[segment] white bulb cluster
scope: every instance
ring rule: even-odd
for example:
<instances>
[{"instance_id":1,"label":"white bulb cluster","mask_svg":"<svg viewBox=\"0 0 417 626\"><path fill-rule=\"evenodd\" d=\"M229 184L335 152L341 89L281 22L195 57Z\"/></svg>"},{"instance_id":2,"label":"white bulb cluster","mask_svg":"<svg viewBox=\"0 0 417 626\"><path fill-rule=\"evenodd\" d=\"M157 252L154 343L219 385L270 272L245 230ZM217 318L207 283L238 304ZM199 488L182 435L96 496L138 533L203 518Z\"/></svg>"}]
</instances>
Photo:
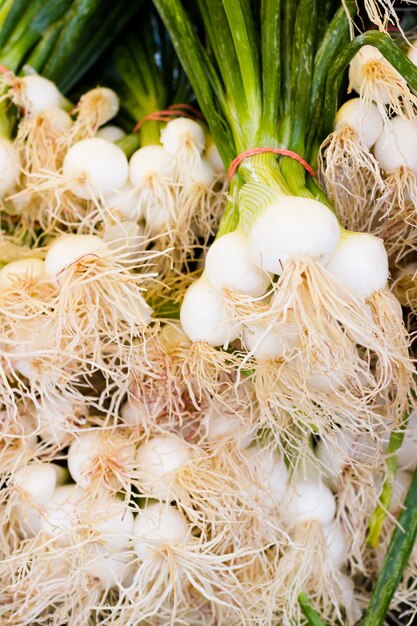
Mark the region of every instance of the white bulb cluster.
<instances>
[{"instance_id":1,"label":"white bulb cluster","mask_svg":"<svg viewBox=\"0 0 417 626\"><path fill-rule=\"evenodd\" d=\"M296 325L289 323L280 326L273 323L263 322L242 324L231 303L236 295L241 298L263 298L272 284L272 275L280 275L290 261L306 257L322 264L339 284L356 298L366 301L373 293L385 288L388 278L388 261L383 241L368 233L341 232L336 217L324 204L312 199L283 196L275 200L255 219L248 236L240 231L231 232L221 237L213 243L207 254L204 275L190 287L185 295L181 310L181 323L185 332L192 341L208 342L212 347L226 345L243 334L244 345L260 360L280 358L294 346L297 336Z\"/></svg>"},{"instance_id":2,"label":"white bulb cluster","mask_svg":"<svg viewBox=\"0 0 417 626\"><path fill-rule=\"evenodd\" d=\"M386 68L397 82L399 90L406 85L401 75L389 64L375 47L367 45L361 49L350 63L349 76L351 87L362 97L350 99L339 109L335 121L335 128L346 125L354 129L365 148L372 149L376 159L386 173L390 173L402 168L407 168L417 176L417 162L413 148L417 137L417 123L413 116L401 115L389 116L384 118L381 112L385 106L391 103L388 87L384 86L383 71L379 73L380 78L373 77L372 70L372 64L377 63ZM368 82L375 80L376 87L369 96L367 89ZM415 48L412 45L407 56L414 62Z\"/></svg>"}]
</instances>

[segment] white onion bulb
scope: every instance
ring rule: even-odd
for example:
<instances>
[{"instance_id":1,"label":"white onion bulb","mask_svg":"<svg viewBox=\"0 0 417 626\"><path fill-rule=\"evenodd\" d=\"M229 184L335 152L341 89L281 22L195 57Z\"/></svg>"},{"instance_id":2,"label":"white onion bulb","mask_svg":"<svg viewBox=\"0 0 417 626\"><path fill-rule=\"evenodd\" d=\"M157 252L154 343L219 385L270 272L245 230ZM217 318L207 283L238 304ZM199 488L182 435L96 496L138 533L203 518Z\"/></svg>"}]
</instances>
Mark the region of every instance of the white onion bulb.
<instances>
[{"instance_id":1,"label":"white onion bulb","mask_svg":"<svg viewBox=\"0 0 417 626\"><path fill-rule=\"evenodd\" d=\"M298 481L289 487L283 505L283 511L289 524L299 524L311 521L315 521L324 526L328 525L333 520L336 510L335 498L329 488L320 482L312 481Z\"/></svg>"},{"instance_id":2,"label":"white onion bulb","mask_svg":"<svg viewBox=\"0 0 417 626\"><path fill-rule=\"evenodd\" d=\"M135 538L134 543L134 548L138 557L142 559L149 559L158 558L158 554L165 548L183 544L190 540L190 531L187 521L181 512L175 507L171 505L163 503L149 504L145 509L143 509L139 512L134 521L133 533Z\"/></svg>"},{"instance_id":3,"label":"white onion bulb","mask_svg":"<svg viewBox=\"0 0 417 626\"><path fill-rule=\"evenodd\" d=\"M19 98L19 103L31 114L39 113L51 107L61 107L65 105L66 101L58 89L55 83L44 77L37 74L33 74L19 78L19 88L23 94Z\"/></svg>"},{"instance_id":4,"label":"white onion bulb","mask_svg":"<svg viewBox=\"0 0 417 626\"><path fill-rule=\"evenodd\" d=\"M57 478L57 472L53 463L41 462L31 462L17 470L13 476L13 484L28 493L34 501L42 503L47 501L52 495L55 489Z\"/></svg>"},{"instance_id":5,"label":"white onion bulb","mask_svg":"<svg viewBox=\"0 0 417 626\"><path fill-rule=\"evenodd\" d=\"M18 180L20 172L20 166L21 166L19 154L14 148L11 141L5 138L0 138L0 196L3 197L12 191ZM14 201L18 202L16 197Z\"/></svg>"},{"instance_id":6,"label":"white onion bulb","mask_svg":"<svg viewBox=\"0 0 417 626\"><path fill-rule=\"evenodd\" d=\"M242 333L243 342L247 350L253 354L256 359L260 362L272 359L280 359L292 349L296 344L298 333L298 326L294 323L280 323L282 324L263 322L251 324L246 324Z\"/></svg>"},{"instance_id":7,"label":"white onion bulb","mask_svg":"<svg viewBox=\"0 0 417 626\"><path fill-rule=\"evenodd\" d=\"M109 552L107 548L99 545L88 545L83 564L83 571L93 579L95 583L99 583L102 589L105 590L115 587L119 588L122 586L126 587L131 583L134 571L132 562L128 555L121 554L117 551Z\"/></svg>"},{"instance_id":8,"label":"white onion bulb","mask_svg":"<svg viewBox=\"0 0 417 626\"><path fill-rule=\"evenodd\" d=\"M353 294L367 300L374 292L384 289L387 285L389 273L388 259L383 240L369 233L353 232L343 232L338 245L326 265L326 269Z\"/></svg>"},{"instance_id":9,"label":"white onion bulb","mask_svg":"<svg viewBox=\"0 0 417 626\"><path fill-rule=\"evenodd\" d=\"M396 75L399 82L405 82L400 73L396 71L394 67L385 59L380 51L376 47L369 45L365 45L359 50L350 63L349 70L349 75L350 87L359 94L366 93L366 84L370 79L367 73L367 67L376 62L380 63L388 68L390 73ZM379 88L377 84L373 86L376 91L376 97L377 103L384 105L389 104L389 97L382 83Z\"/></svg>"},{"instance_id":10,"label":"white onion bulb","mask_svg":"<svg viewBox=\"0 0 417 626\"><path fill-rule=\"evenodd\" d=\"M82 487L87 487L90 483L92 479L91 474L92 467L95 457L99 456L103 440L102 433L96 429L91 431L83 431L77 434L77 438L72 442L69 448L67 458L68 468L72 478L76 483Z\"/></svg>"},{"instance_id":11,"label":"white onion bulb","mask_svg":"<svg viewBox=\"0 0 417 626\"><path fill-rule=\"evenodd\" d=\"M173 157L176 157L183 151L191 150L201 154L205 146L205 135L203 127L199 123L187 118L177 118L167 123L166 127L161 130L161 142L168 154Z\"/></svg>"},{"instance_id":12,"label":"white onion bulb","mask_svg":"<svg viewBox=\"0 0 417 626\"><path fill-rule=\"evenodd\" d=\"M417 175L417 154L415 148L417 140L417 124L414 120L410 120L397 116L387 122L374 147L374 154L383 169L387 172L392 172L401 167L407 168Z\"/></svg>"},{"instance_id":13,"label":"white onion bulb","mask_svg":"<svg viewBox=\"0 0 417 626\"><path fill-rule=\"evenodd\" d=\"M266 271L280 274L288 261L295 258L305 256L325 262L335 249L339 240L340 232L338 222L334 214L322 203L309 198L284 196L278 198L262 212L254 221L249 236L252 258L255 264Z\"/></svg>"},{"instance_id":14,"label":"white onion bulb","mask_svg":"<svg viewBox=\"0 0 417 626\"><path fill-rule=\"evenodd\" d=\"M175 178L175 161L170 157L162 146L158 145L150 145L141 148L134 152L129 161L129 180L134 187L147 184L153 184L167 182L173 182Z\"/></svg>"},{"instance_id":15,"label":"white onion bulb","mask_svg":"<svg viewBox=\"0 0 417 626\"><path fill-rule=\"evenodd\" d=\"M95 235L84 235L68 234L57 237L50 245L45 258L45 267L47 275L52 278L56 278L65 270L70 266L88 255L96 255L105 252L107 248L103 240L99 237Z\"/></svg>"},{"instance_id":16,"label":"white onion bulb","mask_svg":"<svg viewBox=\"0 0 417 626\"><path fill-rule=\"evenodd\" d=\"M127 507L126 503L115 497L105 497L91 505L86 506L83 515L83 521L89 525L95 532L94 535L101 544L105 544L108 548L120 551L129 544L131 537L133 528L134 518L132 511Z\"/></svg>"},{"instance_id":17,"label":"white onion bulb","mask_svg":"<svg viewBox=\"0 0 417 626\"><path fill-rule=\"evenodd\" d=\"M346 560L346 556L348 549L348 539L342 527L339 522L334 521L334 522L328 525L324 526L322 530L326 540L328 555L336 568L340 568Z\"/></svg>"},{"instance_id":18,"label":"white onion bulb","mask_svg":"<svg viewBox=\"0 0 417 626\"><path fill-rule=\"evenodd\" d=\"M69 114L61 108L55 106L45 109L42 113L42 117L46 119L53 134L59 136L65 133L70 128L72 124L72 120Z\"/></svg>"},{"instance_id":19,"label":"white onion bulb","mask_svg":"<svg viewBox=\"0 0 417 626\"><path fill-rule=\"evenodd\" d=\"M205 151L206 157L210 164L216 174L221 174L225 173L225 168L218 149L213 141Z\"/></svg>"},{"instance_id":20,"label":"white onion bulb","mask_svg":"<svg viewBox=\"0 0 417 626\"><path fill-rule=\"evenodd\" d=\"M131 183L128 181L119 191L111 193L106 196L106 206L113 212L118 212L121 216L127 220L138 221L142 218L142 210L138 195Z\"/></svg>"},{"instance_id":21,"label":"white onion bulb","mask_svg":"<svg viewBox=\"0 0 417 626\"><path fill-rule=\"evenodd\" d=\"M111 142L115 142L124 137L126 134L123 129L117 126L113 125L107 125L100 128L96 134L97 137L104 139Z\"/></svg>"},{"instance_id":22,"label":"white onion bulb","mask_svg":"<svg viewBox=\"0 0 417 626\"><path fill-rule=\"evenodd\" d=\"M216 174L209 161L203 157L199 157L199 159L194 163L190 169L180 169L178 173L179 180L185 189L192 191L196 187L211 188L216 179Z\"/></svg>"},{"instance_id":23,"label":"white onion bulb","mask_svg":"<svg viewBox=\"0 0 417 626\"><path fill-rule=\"evenodd\" d=\"M123 256L126 261L128 260L135 261L139 252L143 247L144 243L144 232L140 225L133 221L123 221L106 229L103 235L103 240L110 250L111 249L117 252L123 251Z\"/></svg>"},{"instance_id":24,"label":"white onion bulb","mask_svg":"<svg viewBox=\"0 0 417 626\"><path fill-rule=\"evenodd\" d=\"M214 347L229 343L239 336L240 326L237 320L231 317L221 296L212 287L204 275L188 288L185 294L180 313L181 326L192 342L205 342Z\"/></svg>"},{"instance_id":25,"label":"white onion bulb","mask_svg":"<svg viewBox=\"0 0 417 626\"><path fill-rule=\"evenodd\" d=\"M221 292L232 290L253 297L258 297L264 294L270 283L270 276L253 263L248 239L243 232L234 231L226 234L215 241L209 249L206 256L205 271L207 279L214 288Z\"/></svg>"},{"instance_id":26,"label":"white onion bulb","mask_svg":"<svg viewBox=\"0 0 417 626\"><path fill-rule=\"evenodd\" d=\"M249 494L259 503L268 508L272 508L281 504L286 493L288 482L288 472L284 462L277 452L257 446L253 446L245 450L244 455L246 459L250 473L250 481Z\"/></svg>"},{"instance_id":27,"label":"white onion bulb","mask_svg":"<svg viewBox=\"0 0 417 626\"><path fill-rule=\"evenodd\" d=\"M45 263L41 259L33 257L28 257L26 258L13 261L2 267L0 271L0 289L10 289L17 286L19 280L35 280L45 278Z\"/></svg>"},{"instance_id":28,"label":"white onion bulb","mask_svg":"<svg viewBox=\"0 0 417 626\"><path fill-rule=\"evenodd\" d=\"M342 105L336 115L334 127L337 129L342 126L346 125L354 130L357 134L362 144L369 149L374 145L381 133L384 125L382 115L375 104L366 100L359 98L353 98Z\"/></svg>"},{"instance_id":29,"label":"white onion bulb","mask_svg":"<svg viewBox=\"0 0 417 626\"><path fill-rule=\"evenodd\" d=\"M45 507L41 522L41 529L44 534L55 539L56 543L61 546L66 546L70 544L72 540L78 523L78 513L80 505L83 501L83 491L76 485L70 484L57 487Z\"/></svg>"},{"instance_id":30,"label":"white onion bulb","mask_svg":"<svg viewBox=\"0 0 417 626\"><path fill-rule=\"evenodd\" d=\"M63 174L69 182L71 191L78 197L84 199L92 199L110 194L123 188L128 179L129 167L126 155L118 146L101 138L94 137L82 140L72 145L65 156L63 164Z\"/></svg>"},{"instance_id":31,"label":"white onion bulb","mask_svg":"<svg viewBox=\"0 0 417 626\"><path fill-rule=\"evenodd\" d=\"M145 495L155 497L161 499L169 498L176 473L181 470L191 462L192 458L192 449L185 441L173 434L168 434L164 435L158 435L152 438L138 448L136 460L137 462L141 485Z\"/></svg>"}]
</instances>

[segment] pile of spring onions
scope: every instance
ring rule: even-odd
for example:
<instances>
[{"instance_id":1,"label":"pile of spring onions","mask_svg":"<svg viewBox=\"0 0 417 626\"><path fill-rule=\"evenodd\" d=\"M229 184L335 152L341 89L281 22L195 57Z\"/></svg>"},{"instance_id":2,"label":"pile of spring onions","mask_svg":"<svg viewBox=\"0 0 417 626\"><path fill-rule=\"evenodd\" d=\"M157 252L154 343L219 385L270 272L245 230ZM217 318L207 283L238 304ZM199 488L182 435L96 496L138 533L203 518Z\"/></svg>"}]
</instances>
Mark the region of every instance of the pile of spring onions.
<instances>
[{"instance_id":1,"label":"pile of spring onions","mask_svg":"<svg viewBox=\"0 0 417 626\"><path fill-rule=\"evenodd\" d=\"M0 6L0 622L8 626L129 626L356 625L411 624L417 613L417 425L414 333L417 325L417 36L388 0L328 2L323 0L199 0L191 12L183 0L113 3L102 0L6 0Z\"/></svg>"}]
</instances>

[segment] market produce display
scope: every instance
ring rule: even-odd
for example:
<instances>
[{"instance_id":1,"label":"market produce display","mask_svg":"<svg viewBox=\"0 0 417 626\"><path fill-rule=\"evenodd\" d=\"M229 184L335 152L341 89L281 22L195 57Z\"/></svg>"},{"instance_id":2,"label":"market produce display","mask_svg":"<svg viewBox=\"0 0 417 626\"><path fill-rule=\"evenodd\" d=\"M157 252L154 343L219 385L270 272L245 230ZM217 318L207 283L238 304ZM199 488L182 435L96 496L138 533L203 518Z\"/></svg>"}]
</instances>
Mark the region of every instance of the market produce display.
<instances>
[{"instance_id":1,"label":"market produce display","mask_svg":"<svg viewBox=\"0 0 417 626\"><path fill-rule=\"evenodd\" d=\"M108 2L104 0L5 0L0 3L0 526L0 623L9 626L169 626L407 625L417 618L417 422L414 337L417 324L417 13L389 0L228 0Z\"/></svg>"}]
</instances>

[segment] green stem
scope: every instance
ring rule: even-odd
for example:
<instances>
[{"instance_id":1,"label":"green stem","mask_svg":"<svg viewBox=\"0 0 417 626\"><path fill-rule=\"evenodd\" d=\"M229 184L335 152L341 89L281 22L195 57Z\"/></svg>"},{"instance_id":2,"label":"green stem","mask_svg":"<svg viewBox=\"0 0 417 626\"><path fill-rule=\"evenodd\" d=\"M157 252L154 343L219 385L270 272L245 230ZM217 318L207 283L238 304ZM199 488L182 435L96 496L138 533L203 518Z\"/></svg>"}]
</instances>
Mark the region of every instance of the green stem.
<instances>
[{"instance_id":1,"label":"green stem","mask_svg":"<svg viewBox=\"0 0 417 626\"><path fill-rule=\"evenodd\" d=\"M305 137L308 126L310 95L312 80L316 33L317 13L317 0L299 0L296 13L293 33L291 79L291 98L292 124L289 142L286 146L304 157L305 150ZM282 160L282 170L293 195L311 196L305 187L306 174L303 166L292 159L286 159Z\"/></svg>"},{"instance_id":2,"label":"green stem","mask_svg":"<svg viewBox=\"0 0 417 626\"><path fill-rule=\"evenodd\" d=\"M66 14L67 19L61 31L53 51L42 71L43 75L55 82L63 93L67 92L86 72L118 35L140 6L142 0L132 0L128 2L115 2L111 0L73 0L72 8ZM55 0L55 4L61 4Z\"/></svg>"},{"instance_id":3,"label":"green stem","mask_svg":"<svg viewBox=\"0 0 417 626\"><path fill-rule=\"evenodd\" d=\"M248 126L253 125L253 134L256 134L262 115L262 102L260 78L259 58L255 32L251 12L251 6L248 0L222 0L229 24L233 40L240 69L245 95L246 103L242 108L245 116L250 114L250 120L248 120Z\"/></svg>"},{"instance_id":4,"label":"green stem","mask_svg":"<svg viewBox=\"0 0 417 626\"><path fill-rule=\"evenodd\" d=\"M41 73L44 65L49 57L59 36L62 25L62 21L51 25L45 32L42 38L32 51L29 57L25 63L25 66L27 66L39 73Z\"/></svg>"},{"instance_id":5,"label":"green stem","mask_svg":"<svg viewBox=\"0 0 417 626\"><path fill-rule=\"evenodd\" d=\"M43 36L51 24L62 18L65 13L69 8L72 0L63 0L61 3L54 0L49 0L46 2L42 0L34 0L29 5L27 9L20 17L19 22L15 24L15 27L6 45L2 50L0 56L0 61L9 69L16 72L20 70L28 54Z\"/></svg>"},{"instance_id":6,"label":"green stem","mask_svg":"<svg viewBox=\"0 0 417 626\"><path fill-rule=\"evenodd\" d=\"M397 453L402 444L407 423L410 412L408 410L404 415L399 428L391 433L387 449L386 470L378 503L370 519L368 533L366 542L374 547L378 547L381 530L391 503L394 488L398 462L398 457Z\"/></svg>"},{"instance_id":7,"label":"green stem","mask_svg":"<svg viewBox=\"0 0 417 626\"><path fill-rule=\"evenodd\" d=\"M312 606L306 594L305 593L301 593L298 598L299 603L302 611L304 615L307 619L310 626L326 626Z\"/></svg>"},{"instance_id":8,"label":"green stem","mask_svg":"<svg viewBox=\"0 0 417 626\"><path fill-rule=\"evenodd\" d=\"M132 133L123 137L115 143L121 148L128 158L138 149L141 147L141 139L139 133Z\"/></svg>"},{"instance_id":9,"label":"green stem","mask_svg":"<svg viewBox=\"0 0 417 626\"><path fill-rule=\"evenodd\" d=\"M264 134L276 136L276 124L278 113L281 73L280 35L281 25L281 0L262 0L261 7L262 84L262 91L263 103L262 105ZM265 145L272 145L268 136L265 140Z\"/></svg>"},{"instance_id":10,"label":"green stem","mask_svg":"<svg viewBox=\"0 0 417 626\"><path fill-rule=\"evenodd\" d=\"M142 126L140 130L141 146L143 147L149 145L160 145L160 131L162 124L159 122L150 120L145 122Z\"/></svg>"},{"instance_id":11,"label":"green stem","mask_svg":"<svg viewBox=\"0 0 417 626\"><path fill-rule=\"evenodd\" d=\"M329 68L334 57L341 46L348 41L349 33L349 23L346 13L345 6L341 6L335 14L326 31L315 56L309 109L310 113L309 127L307 133L307 144L306 155L311 161L312 148L314 140L317 135L320 124L323 105L323 96L325 89L326 79ZM352 17L357 9L354 0L346 0L346 5Z\"/></svg>"},{"instance_id":12,"label":"green stem","mask_svg":"<svg viewBox=\"0 0 417 626\"><path fill-rule=\"evenodd\" d=\"M224 163L230 163L235 155L232 138L224 119L218 111L218 102L223 112L228 110L228 104L222 84L207 54L196 35L194 26L184 9L180 0L153 0L156 7L170 34L173 45L188 77L195 93L201 109L208 123L209 127Z\"/></svg>"},{"instance_id":13,"label":"green stem","mask_svg":"<svg viewBox=\"0 0 417 626\"><path fill-rule=\"evenodd\" d=\"M7 42L30 4L31 0L7 0L2 7L0 13L0 22L2 26L0 33L0 49L4 48Z\"/></svg>"},{"instance_id":14,"label":"green stem","mask_svg":"<svg viewBox=\"0 0 417 626\"><path fill-rule=\"evenodd\" d=\"M297 0L282 0L282 21L281 28L282 30L281 43L282 79L281 84L282 88L281 107L280 116L283 120L282 129L282 135L281 139L284 145L288 145L290 140L291 124L291 62L293 33L297 4Z\"/></svg>"},{"instance_id":15,"label":"green stem","mask_svg":"<svg viewBox=\"0 0 417 626\"><path fill-rule=\"evenodd\" d=\"M394 529L390 543L367 610L361 626L382 626L389 608L392 599L396 589L401 580L417 535L417 472L416 470L404 503L404 508Z\"/></svg>"},{"instance_id":16,"label":"green stem","mask_svg":"<svg viewBox=\"0 0 417 626\"><path fill-rule=\"evenodd\" d=\"M228 200L218 228L216 238L218 238L225 234L232 232L237 228L239 221L238 195L242 184L239 176L234 176L231 182L228 195Z\"/></svg>"},{"instance_id":17,"label":"green stem","mask_svg":"<svg viewBox=\"0 0 417 626\"><path fill-rule=\"evenodd\" d=\"M222 80L227 97L230 104L231 114L235 115L245 98L245 94L239 64L226 14L221 0L198 0L198 4L203 18L207 40L213 52Z\"/></svg>"}]
</instances>

